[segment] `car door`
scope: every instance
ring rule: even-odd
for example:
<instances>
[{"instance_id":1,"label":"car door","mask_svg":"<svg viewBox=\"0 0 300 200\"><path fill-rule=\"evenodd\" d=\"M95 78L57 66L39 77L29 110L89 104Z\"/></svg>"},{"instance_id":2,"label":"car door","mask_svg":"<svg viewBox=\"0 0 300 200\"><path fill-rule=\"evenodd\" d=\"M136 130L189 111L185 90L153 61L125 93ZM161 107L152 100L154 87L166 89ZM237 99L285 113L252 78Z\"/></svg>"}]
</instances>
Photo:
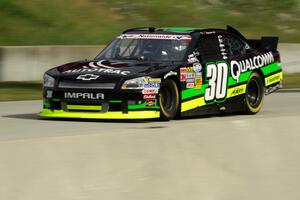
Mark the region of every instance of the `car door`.
<instances>
[{"instance_id":1,"label":"car door","mask_svg":"<svg viewBox=\"0 0 300 200\"><path fill-rule=\"evenodd\" d=\"M203 34L200 38L197 49L199 52L199 57L200 61L204 67L203 75L204 77L204 84L205 89L204 98L206 104L214 104L218 102L224 101L226 98L227 87L228 75L228 65L226 61L228 58L222 49L224 48L224 45L220 43L221 37L217 34L211 34L207 35Z\"/></svg>"},{"instance_id":2,"label":"car door","mask_svg":"<svg viewBox=\"0 0 300 200\"><path fill-rule=\"evenodd\" d=\"M205 67L204 68L204 83L207 84L206 87L204 97L206 105L207 104L223 103L227 99L228 95L228 89L233 86L233 82L230 80L230 76L231 70L230 64L232 60L239 60L247 58L253 56L253 52L249 45L236 36L226 32L222 32L202 37L199 42L199 46L198 49L200 53L200 59Z\"/></svg>"}]
</instances>

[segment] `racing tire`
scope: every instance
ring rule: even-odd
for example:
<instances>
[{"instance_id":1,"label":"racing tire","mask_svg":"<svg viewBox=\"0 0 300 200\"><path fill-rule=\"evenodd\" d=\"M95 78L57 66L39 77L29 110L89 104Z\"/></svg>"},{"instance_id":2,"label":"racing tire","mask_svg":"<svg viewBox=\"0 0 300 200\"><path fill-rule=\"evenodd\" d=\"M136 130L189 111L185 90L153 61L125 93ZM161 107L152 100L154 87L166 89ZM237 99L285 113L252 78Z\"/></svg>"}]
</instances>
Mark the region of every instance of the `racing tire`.
<instances>
[{"instance_id":1,"label":"racing tire","mask_svg":"<svg viewBox=\"0 0 300 200\"><path fill-rule=\"evenodd\" d=\"M164 121L168 121L175 118L178 112L179 106L179 94L178 89L176 84L173 80L169 79L168 79L162 84L159 95L160 115L160 120Z\"/></svg>"},{"instance_id":2,"label":"racing tire","mask_svg":"<svg viewBox=\"0 0 300 200\"><path fill-rule=\"evenodd\" d=\"M245 98L244 102L246 110L245 109L245 114L255 114L259 112L263 104L264 96L264 84L262 79L260 75L256 72L255 72L253 73L252 73L247 83L246 90Z\"/></svg>"}]
</instances>

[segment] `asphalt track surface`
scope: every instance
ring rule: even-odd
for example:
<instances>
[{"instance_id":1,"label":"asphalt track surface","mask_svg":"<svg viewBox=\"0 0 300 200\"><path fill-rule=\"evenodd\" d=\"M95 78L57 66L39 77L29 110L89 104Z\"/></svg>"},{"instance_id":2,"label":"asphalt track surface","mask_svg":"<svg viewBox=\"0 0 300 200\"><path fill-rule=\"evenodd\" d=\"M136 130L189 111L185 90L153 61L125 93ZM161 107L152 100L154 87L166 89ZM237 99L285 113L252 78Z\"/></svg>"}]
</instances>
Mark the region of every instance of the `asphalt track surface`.
<instances>
[{"instance_id":1,"label":"asphalt track surface","mask_svg":"<svg viewBox=\"0 0 300 200\"><path fill-rule=\"evenodd\" d=\"M35 116L41 106L41 101L8 102L0 103L0 199L7 200L67 200L71 199L136 200L247 200L265 200L300 199L300 93L293 92L271 94L265 98L265 103L261 112L254 116L238 115L205 117L164 122L151 121L127 122L112 122L53 120L42 120Z\"/></svg>"}]
</instances>

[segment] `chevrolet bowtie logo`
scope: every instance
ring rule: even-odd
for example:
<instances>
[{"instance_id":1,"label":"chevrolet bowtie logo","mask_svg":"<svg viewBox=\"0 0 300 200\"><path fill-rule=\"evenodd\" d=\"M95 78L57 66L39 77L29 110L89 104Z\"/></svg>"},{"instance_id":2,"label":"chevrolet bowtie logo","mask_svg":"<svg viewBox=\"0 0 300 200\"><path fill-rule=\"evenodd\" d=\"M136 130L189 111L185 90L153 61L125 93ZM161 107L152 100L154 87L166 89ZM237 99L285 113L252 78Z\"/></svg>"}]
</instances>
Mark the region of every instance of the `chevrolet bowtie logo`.
<instances>
[{"instance_id":1,"label":"chevrolet bowtie logo","mask_svg":"<svg viewBox=\"0 0 300 200\"><path fill-rule=\"evenodd\" d=\"M98 75L90 74L84 74L86 75L81 75L76 78L76 79L87 80L94 80L98 78L99 76Z\"/></svg>"}]
</instances>

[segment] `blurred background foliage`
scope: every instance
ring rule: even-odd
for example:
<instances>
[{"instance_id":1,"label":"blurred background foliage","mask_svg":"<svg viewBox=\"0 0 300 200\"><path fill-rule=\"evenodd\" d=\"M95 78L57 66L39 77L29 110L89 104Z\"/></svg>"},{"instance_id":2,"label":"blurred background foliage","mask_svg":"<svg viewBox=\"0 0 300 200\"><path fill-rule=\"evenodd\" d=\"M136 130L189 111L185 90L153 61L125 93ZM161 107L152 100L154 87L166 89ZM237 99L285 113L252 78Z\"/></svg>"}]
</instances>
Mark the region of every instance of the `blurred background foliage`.
<instances>
[{"instance_id":1,"label":"blurred background foliage","mask_svg":"<svg viewBox=\"0 0 300 200\"><path fill-rule=\"evenodd\" d=\"M280 42L300 42L300 0L225 0L183 0L179 1L175 0L143 0L139 1L125 0L55 0L48 1L44 0L0 0L0 45L91 45L104 44L110 41L126 28L144 26L165 26L172 27L176 26L191 27L216 27L223 28L228 24L234 26L248 37L253 38L258 38L263 35L275 35L280 36Z\"/></svg>"}]
</instances>

